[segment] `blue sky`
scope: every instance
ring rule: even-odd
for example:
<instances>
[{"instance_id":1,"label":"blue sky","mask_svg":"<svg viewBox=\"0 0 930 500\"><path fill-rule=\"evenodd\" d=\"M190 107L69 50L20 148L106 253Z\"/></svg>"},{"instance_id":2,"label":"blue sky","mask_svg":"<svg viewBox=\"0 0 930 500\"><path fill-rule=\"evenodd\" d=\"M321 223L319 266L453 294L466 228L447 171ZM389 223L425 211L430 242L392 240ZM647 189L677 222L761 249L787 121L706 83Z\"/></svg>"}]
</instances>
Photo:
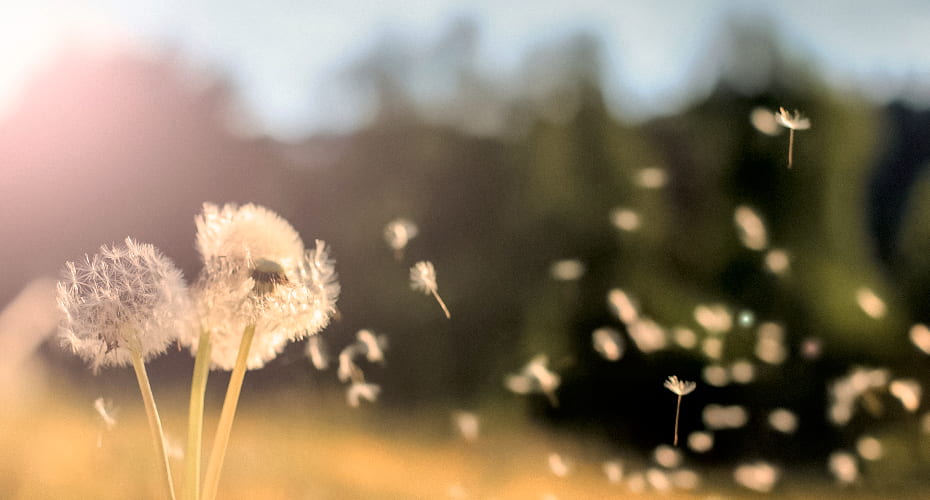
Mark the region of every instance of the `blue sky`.
<instances>
[{"instance_id":1,"label":"blue sky","mask_svg":"<svg viewBox=\"0 0 930 500\"><path fill-rule=\"evenodd\" d=\"M37 0L19 3L6 1L0 9L0 61L0 113L15 101L16 92L36 69L62 46L86 45L101 50L132 50L157 53L169 46L196 68L205 68L232 81L241 108L260 123L263 131L282 137L294 137L320 130L350 128L365 116L363 105L341 95L334 74L363 55L387 33L397 34L414 45L428 46L437 40L456 17L467 16L476 20L479 28L478 62L483 72L504 79L515 76L525 55L540 45L554 45L582 29L600 37L604 50L607 93L621 103L615 108L630 120L673 112L708 87L712 79L695 75L695 64L724 23L736 16L767 19L790 50L807 55L831 84L865 93L878 100L891 99L913 82L922 83L924 99L930 100L930 2L915 0L885 1L799 0L765 1L711 0L605 1L583 0L492 1L361 0L340 2L277 0L262 2L231 0L136 2L112 0L77 2Z\"/></svg>"}]
</instances>

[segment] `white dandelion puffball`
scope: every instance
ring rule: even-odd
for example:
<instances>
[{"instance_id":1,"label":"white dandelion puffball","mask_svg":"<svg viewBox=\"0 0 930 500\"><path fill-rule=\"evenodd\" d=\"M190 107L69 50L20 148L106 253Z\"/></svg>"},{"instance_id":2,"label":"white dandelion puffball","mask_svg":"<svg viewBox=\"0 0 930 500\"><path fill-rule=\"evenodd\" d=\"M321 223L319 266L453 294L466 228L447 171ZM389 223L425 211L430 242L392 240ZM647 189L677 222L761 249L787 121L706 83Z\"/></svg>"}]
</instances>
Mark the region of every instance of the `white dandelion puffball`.
<instances>
[{"instance_id":1,"label":"white dandelion puffball","mask_svg":"<svg viewBox=\"0 0 930 500\"><path fill-rule=\"evenodd\" d=\"M397 218L388 223L384 230L384 237L386 242L391 249L398 253L404 250L411 239L415 238L418 234L418 227L412 222L403 218Z\"/></svg>"},{"instance_id":2,"label":"white dandelion puffball","mask_svg":"<svg viewBox=\"0 0 930 500\"><path fill-rule=\"evenodd\" d=\"M195 296L202 328L210 332L212 345L211 360L213 368L231 370L235 363L243 332L248 325L255 325L255 334L247 360L248 369L260 368L277 356L288 342L299 340L319 332L327 326L334 313L339 290L333 263L324 242L317 240L313 249L306 251L298 234L288 222L266 208L249 204L240 207L230 203L221 208L207 203L195 220L197 228L197 247L202 256L204 267L195 291ZM191 338L184 341L196 351L196 342Z\"/></svg>"},{"instance_id":3,"label":"white dandelion puffball","mask_svg":"<svg viewBox=\"0 0 930 500\"><path fill-rule=\"evenodd\" d=\"M438 289L435 268L431 261L419 261L410 270L411 289L428 294Z\"/></svg>"},{"instance_id":4,"label":"white dandelion puffball","mask_svg":"<svg viewBox=\"0 0 930 500\"><path fill-rule=\"evenodd\" d=\"M774 116L777 123L782 126L794 130L805 130L811 127L810 119L805 117L797 110L790 112L783 107L780 107L778 112Z\"/></svg>"},{"instance_id":5,"label":"white dandelion puffball","mask_svg":"<svg viewBox=\"0 0 930 500\"><path fill-rule=\"evenodd\" d=\"M136 351L145 361L163 353L168 345L188 330L191 310L187 288L181 273L170 260L151 245L138 243L128 237L122 245L104 246L92 257L86 255L83 261L66 263L58 285L57 302L62 316L59 328L62 343L88 362L95 371L102 367L128 365L131 360L131 351Z\"/></svg>"}]
</instances>

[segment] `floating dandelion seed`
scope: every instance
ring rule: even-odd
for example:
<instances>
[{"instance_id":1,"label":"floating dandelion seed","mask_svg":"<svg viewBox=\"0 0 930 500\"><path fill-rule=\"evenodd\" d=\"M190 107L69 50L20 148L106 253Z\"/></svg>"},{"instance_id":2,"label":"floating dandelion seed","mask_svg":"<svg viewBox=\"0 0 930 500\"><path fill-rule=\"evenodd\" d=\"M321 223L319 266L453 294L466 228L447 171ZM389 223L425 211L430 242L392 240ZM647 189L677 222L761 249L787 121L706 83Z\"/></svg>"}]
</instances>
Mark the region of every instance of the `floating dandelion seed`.
<instances>
[{"instance_id":1,"label":"floating dandelion seed","mask_svg":"<svg viewBox=\"0 0 930 500\"><path fill-rule=\"evenodd\" d=\"M624 342L619 332L613 328L607 327L601 327L592 332L592 341L594 349L605 359L609 361L617 361L623 356L624 350Z\"/></svg>"},{"instance_id":2,"label":"floating dandelion seed","mask_svg":"<svg viewBox=\"0 0 930 500\"><path fill-rule=\"evenodd\" d=\"M546 395L550 403L554 407L558 407L558 400L555 394L555 390L560 386L561 379L557 373L553 372L548 369L548 357L544 354L540 354L535 357L525 366L520 374L516 374L508 375L505 379L505 386L514 393L521 394L528 394L534 392L540 392Z\"/></svg>"},{"instance_id":3,"label":"floating dandelion seed","mask_svg":"<svg viewBox=\"0 0 930 500\"><path fill-rule=\"evenodd\" d=\"M362 329L357 332L357 340L358 344L361 348L361 352L365 354L367 361L375 363L384 363L384 351L387 347L388 343L386 335L377 335L370 330Z\"/></svg>"},{"instance_id":4,"label":"floating dandelion seed","mask_svg":"<svg viewBox=\"0 0 930 500\"><path fill-rule=\"evenodd\" d=\"M680 381L676 375L671 376L665 381L664 386L678 396L677 400L675 424L673 445L677 447L678 437L678 430L680 407L682 397L693 392L696 388L696 383L691 381Z\"/></svg>"},{"instance_id":5,"label":"floating dandelion seed","mask_svg":"<svg viewBox=\"0 0 930 500\"><path fill-rule=\"evenodd\" d=\"M426 294L432 294L441 307L447 318L451 318L451 314L438 293L437 288L438 290L435 267L430 261L419 261L410 270L411 287L415 290L420 291Z\"/></svg>"},{"instance_id":6,"label":"floating dandelion seed","mask_svg":"<svg viewBox=\"0 0 930 500\"><path fill-rule=\"evenodd\" d=\"M101 397L98 397L94 402L93 406L95 410L101 418L107 431L111 430L117 424L113 414L112 406Z\"/></svg>"},{"instance_id":7,"label":"floating dandelion seed","mask_svg":"<svg viewBox=\"0 0 930 500\"><path fill-rule=\"evenodd\" d=\"M364 379L363 372L354 361L355 356L361 353L360 348L358 344L352 344L343 349L338 356L337 378L342 382L346 382L350 380L361 383Z\"/></svg>"},{"instance_id":8,"label":"floating dandelion seed","mask_svg":"<svg viewBox=\"0 0 930 500\"><path fill-rule=\"evenodd\" d=\"M761 251L766 249L768 245L768 239L766 227L762 219L755 210L745 205L741 205L736 208L733 215L734 223L736 226L739 238L743 245L747 248L752 250Z\"/></svg>"},{"instance_id":9,"label":"floating dandelion seed","mask_svg":"<svg viewBox=\"0 0 930 500\"><path fill-rule=\"evenodd\" d=\"M385 240L389 246L394 252L395 257L398 261L402 260L404 251L410 240L414 238L418 235L418 227L412 222L403 218L397 218L387 224L384 230L384 236Z\"/></svg>"},{"instance_id":10,"label":"floating dandelion seed","mask_svg":"<svg viewBox=\"0 0 930 500\"><path fill-rule=\"evenodd\" d=\"M785 108L780 107L779 112L774 116L778 124L789 129L789 143L788 166L790 169L792 165L794 134L795 130L805 130L810 128L811 124L809 119L802 116L800 112L796 110L792 113L788 112Z\"/></svg>"},{"instance_id":11,"label":"floating dandelion seed","mask_svg":"<svg viewBox=\"0 0 930 500\"><path fill-rule=\"evenodd\" d=\"M324 370L328 368L330 359L327 351L325 342L323 341L322 336L314 335L309 338L306 348L305 353L317 370Z\"/></svg>"},{"instance_id":12,"label":"floating dandelion seed","mask_svg":"<svg viewBox=\"0 0 930 500\"><path fill-rule=\"evenodd\" d=\"M347 390L347 400L349 405L354 408L360 406L360 400L363 399L373 403L376 401L381 389L379 385L370 383L358 382L352 382Z\"/></svg>"}]
</instances>

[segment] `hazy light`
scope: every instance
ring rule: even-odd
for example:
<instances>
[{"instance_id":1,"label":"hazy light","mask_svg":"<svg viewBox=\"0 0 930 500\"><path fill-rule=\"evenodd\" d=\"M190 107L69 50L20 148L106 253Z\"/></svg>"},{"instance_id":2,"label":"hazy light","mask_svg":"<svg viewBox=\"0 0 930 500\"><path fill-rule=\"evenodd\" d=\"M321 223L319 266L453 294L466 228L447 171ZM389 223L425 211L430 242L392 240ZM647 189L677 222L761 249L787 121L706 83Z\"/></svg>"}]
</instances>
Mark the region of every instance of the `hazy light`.
<instances>
[{"instance_id":1,"label":"hazy light","mask_svg":"<svg viewBox=\"0 0 930 500\"><path fill-rule=\"evenodd\" d=\"M743 359L736 360L730 366L730 378L736 383L743 384L747 384L751 382L755 379L755 366L747 360Z\"/></svg>"},{"instance_id":2,"label":"hazy light","mask_svg":"<svg viewBox=\"0 0 930 500\"><path fill-rule=\"evenodd\" d=\"M819 338L813 337L809 337L802 340L800 348L800 353L803 358L809 361L819 359L822 355L823 348L822 346L822 342Z\"/></svg>"},{"instance_id":3,"label":"hazy light","mask_svg":"<svg viewBox=\"0 0 930 500\"><path fill-rule=\"evenodd\" d=\"M829 456L828 463L828 469L839 484L851 484L857 480L859 473L857 461L851 453L843 451L835 451Z\"/></svg>"},{"instance_id":4,"label":"hazy light","mask_svg":"<svg viewBox=\"0 0 930 500\"><path fill-rule=\"evenodd\" d=\"M646 480L642 473L638 472L629 475L627 482L627 487L630 492L637 494L641 493L645 491L647 485Z\"/></svg>"},{"instance_id":5,"label":"hazy light","mask_svg":"<svg viewBox=\"0 0 930 500\"><path fill-rule=\"evenodd\" d=\"M889 386L889 392L901 402L903 407L909 412L913 413L917 411L920 405L922 388L919 382L913 379L898 379L891 382Z\"/></svg>"},{"instance_id":6,"label":"hazy light","mask_svg":"<svg viewBox=\"0 0 930 500\"><path fill-rule=\"evenodd\" d=\"M909 337L914 345L925 354L930 355L930 328L923 324L919 323L912 326L909 332Z\"/></svg>"},{"instance_id":7,"label":"hazy light","mask_svg":"<svg viewBox=\"0 0 930 500\"><path fill-rule=\"evenodd\" d=\"M616 361L620 359L624 352L624 342L619 332L615 329L608 327L601 327L592 332L592 341L594 349L605 359L609 361Z\"/></svg>"},{"instance_id":8,"label":"hazy light","mask_svg":"<svg viewBox=\"0 0 930 500\"><path fill-rule=\"evenodd\" d=\"M564 477L568 475L570 471L570 467L563 457L557 453L553 452L548 455L548 464L551 472L558 477Z\"/></svg>"},{"instance_id":9,"label":"hazy light","mask_svg":"<svg viewBox=\"0 0 930 500\"><path fill-rule=\"evenodd\" d=\"M709 358L715 360L720 360L723 355L723 351L724 343L722 339L718 337L710 337L704 339L701 344L703 353Z\"/></svg>"},{"instance_id":10,"label":"hazy light","mask_svg":"<svg viewBox=\"0 0 930 500\"><path fill-rule=\"evenodd\" d=\"M858 453L863 459L873 461L880 459L884 453L883 447L880 441L872 436L864 435L857 440L856 447Z\"/></svg>"},{"instance_id":11,"label":"hazy light","mask_svg":"<svg viewBox=\"0 0 930 500\"><path fill-rule=\"evenodd\" d=\"M717 387L723 387L729 384L730 381L728 372L725 367L718 365L706 365L702 371L702 377L707 384Z\"/></svg>"},{"instance_id":12,"label":"hazy light","mask_svg":"<svg viewBox=\"0 0 930 500\"><path fill-rule=\"evenodd\" d=\"M657 491L666 491L671 490L672 484L667 474L662 470L655 468L649 468L646 472L646 478L648 483Z\"/></svg>"},{"instance_id":13,"label":"hazy light","mask_svg":"<svg viewBox=\"0 0 930 500\"><path fill-rule=\"evenodd\" d=\"M619 484L623 478L623 467L622 463L616 460L607 461L602 464L602 469L607 478L608 482L611 484Z\"/></svg>"},{"instance_id":14,"label":"hazy light","mask_svg":"<svg viewBox=\"0 0 930 500\"><path fill-rule=\"evenodd\" d=\"M755 314L753 311L746 309L739 311L737 318L737 323L740 327L744 328L748 328L752 327L755 323Z\"/></svg>"},{"instance_id":15,"label":"hazy light","mask_svg":"<svg viewBox=\"0 0 930 500\"><path fill-rule=\"evenodd\" d=\"M684 490L694 490L700 486L700 476L695 471L688 469L678 469L669 473L672 484L677 488Z\"/></svg>"},{"instance_id":16,"label":"hazy light","mask_svg":"<svg viewBox=\"0 0 930 500\"><path fill-rule=\"evenodd\" d=\"M608 304L615 315L624 323L628 325L636 322L639 318L639 310L634 300L623 290L615 288L609 291L608 296Z\"/></svg>"},{"instance_id":17,"label":"hazy light","mask_svg":"<svg viewBox=\"0 0 930 500\"><path fill-rule=\"evenodd\" d=\"M646 189L662 189L667 183L668 178L665 170L658 167L648 167L638 170L636 177L636 184L640 187Z\"/></svg>"},{"instance_id":18,"label":"hazy light","mask_svg":"<svg viewBox=\"0 0 930 500\"><path fill-rule=\"evenodd\" d=\"M550 274L553 279L561 281L575 281L581 278L586 273L586 267L582 262L576 259L566 259L554 262L550 268Z\"/></svg>"},{"instance_id":19,"label":"hazy light","mask_svg":"<svg viewBox=\"0 0 930 500\"><path fill-rule=\"evenodd\" d=\"M631 209L623 208L617 208L611 211L610 216L611 223L618 229L623 231L632 232L638 230L641 225L641 219L639 214Z\"/></svg>"},{"instance_id":20,"label":"hazy light","mask_svg":"<svg viewBox=\"0 0 930 500\"><path fill-rule=\"evenodd\" d=\"M777 408L769 413L768 420L769 425L774 429L785 434L792 434L797 430L798 424L798 419L795 413L785 408Z\"/></svg>"},{"instance_id":21,"label":"hazy light","mask_svg":"<svg viewBox=\"0 0 930 500\"><path fill-rule=\"evenodd\" d=\"M766 322L759 325L757 333L757 340L754 351L757 358L767 363L775 365L783 363L787 357L787 350L784 344L784 330L782 326L776 323Z\"/></svg>"},{"instance_id":22,"label":"hazy light","mask_svg":"<svg viewBox=\"0 0 930 500\"><path fill-rule=\"evenodd\" d=\"M694 318L698 324L704 328L709 333L716 334L728 332L733 327L733 320L732 315L726 306L719 304L702 304L695 307L694 312Z\"/></svg>"},{"instance_id":23,"label":"hazy light","mask_svg":"<svg viewBox=\"0 0 930 500\"><path fill-rule=\"evenodd\" d=\"M764 258L765 268L770 272L778 276L784 276L790 271L791 261L789 254L785 250L773 248L766 253Z\"/></svg>"},{"instance_id":24,"label":"hazy light","mask_svg":"<svg viewBox=\"0 0 930 500\"><path fill-rule=\"evenodd\" d=\"M690 433L687 440L689 449L697 453L704 453L711 450L714 444L714 437L712 433L705 431L697 431Z\"/></svg>"},{"instance_id":25,"label":"hazy light","mask_svg":"<svg viewBox=\"0 0 930 500\"><path fill-rule=\"evenodd\" d=\"M680 465L683 457L681 451L676 448L663 444L655 448L653 455L654 461L658 464L666 468L674 468Z\"/></svg>"},{"instance_id":26,"label":"hazy light","mask_svg":"<svg viewBox=\"0 0 930 500\"><path fill-rule=\"evenodd\" d=\"M714 404L710 404L703 409L702 416L705 426L711 429L717 430L728 429L736 429L745 426L748 421L749 415L745 408L739 405L723 406Z\"/></svg>"},{"instance_id":27,"label":"hazy light","mask_svg":"<svg viewBox=\"0 0 930 500\"><path fill-rule=\"evenodd\" d=\"M751 208L742 204L735 209L733 217L739 238L743 245L749 249L759 251L764 250L768 245L768 237L766 227L760 216Z\"/></svg>"},{"instance_id":28,"label":"hazy light","mask_svg":"<svg viewBox=\"0 0 930 500\"><path fill-rule=\"evenodd\" d=\"M861 287L856 292L856 299L859 306L868 316L874 319L881 319L886 315L887 309L885 302L879 297L868 287Z\"/></svg>"},{"instance_id":29,"label":"hazy light","mask_svg":"<svg viewBox=\"0 0 930 500\"><path fill-rule=\"evenodd\" d=\"M766 462L759 461L754 463L740 465L736 467L733 474L734 480L742 486L755 491L763 493L768 493L773 489L780 476L780 469Z\"/></svg>"},{"instance_id":30,"label":"hazy light","mask_svg":"<svg viewBox=\"0 0 930 500\"><path fill-rule=\"evenodd\" d=\"M759 106L752 109L750 113L750 122L755 129L761 133L770 136L776 136L782 134L782 129L776 122L774 113L767 108Z\"/></svg>"},{"instance_id":31,"label":"hazy light","mask_svg":"<svg viewBox=\"0 0 930 500\"><path fill-rule=\"evenodd\" d=\"M679 346L685 349L693 349L697 344L698 337L692 329L684 327L675 327L672 332L674 340Z\"/></svg>"},{"instance_id":32,"label":"hazy light","mask_svg":"<svg viewBox=\"0 0 930 500\"><path fill-rule=\"evenodd\" d=\"M652 320L644 317L628 326L628 332L639 350L645 353L649 353L666 348L666 334L663 328Z\"/></svg>"},{"instance_id":33,"label":"hazy light","mask_svg":"<svg viewBox=\"0 0 930 500\"><path fill-rule=\"evenodd\" d=\"M480 421L478 417L475 413L464 411L457 411L453 413L453 423L460 436L466 441L470 442L474 442L478 439L480 431Z\"/></svg>"}]
</instances>

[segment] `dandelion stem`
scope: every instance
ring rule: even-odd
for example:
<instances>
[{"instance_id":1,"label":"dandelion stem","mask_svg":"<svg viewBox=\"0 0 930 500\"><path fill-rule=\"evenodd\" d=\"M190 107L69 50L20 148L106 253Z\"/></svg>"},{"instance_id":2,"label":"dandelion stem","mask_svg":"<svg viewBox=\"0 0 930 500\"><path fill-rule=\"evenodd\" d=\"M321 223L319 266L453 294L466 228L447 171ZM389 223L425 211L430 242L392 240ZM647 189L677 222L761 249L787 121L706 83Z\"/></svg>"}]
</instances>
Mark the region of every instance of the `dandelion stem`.
<instances>
[{"instance_id":1,"label":"dandelion stem","mask_svg":"<svg viewBox=\"0 0 930 500\"><path fill-rule=\"evenodd\" d=\"M203 419L205 390L209 372L209 365L211 346L209 331L201 331L192 379L189 409L188 437L186 454L186 466L182 498L186 500L198 500L200 485L200 469L202 450Z\"/></svg>"},{"instance_id":2,"label":"dandelion stem","mask_svg":"<svg viewBox=\"0 0 930 500\"><path fill-rule=\"evenodd\" d=\"M129 349L146 411L156 453L159 468L167 482L167 489L168 497L174 500L175 496L169 461L166 450L163 430L153 396L141 353L135 349Z\"/></svg>"},{"instance_id":3,"label":"dandelion stem","mask_svg":"<svg viewBox=\"0 0 930 500\"><path fill-rule=\"evenodd\" d=\"M243 334L236 362L228 386L204 479L204 486L201 498L205 500L214 500L217 493L220 475L238 402L241 389L246 370L246 363L256 327L254 323L247 326Z\"/></svg>"},{"instance_id":4,"label":"dandelion stem","mask_svg":"<svg viewBox=\"0 0 930 500\"><path fill-rule=\"evenodd\" d=\"M430 290L432 294L436 299L441 307L447 319L451 319L451 315L446 305L439 295L435 288Z\"/></svg>"},{"instance_id":5,"label":"dandelion stem","mask_svg":"<svg viewBox=\"0 0 930 500\"><path fill-rule=\"evenodd\" d=\"M680 410L680 406L682 395L679 394L677 400L676 413L674 433L673 445L677 447L678 437L679 414Z\"/></svg>"},{"instance_id":6,"label":"dandelion stem","mask_svg":"<svg viewBox=\"0 0 930 500\"><path fill-rule=\"evenodd\" d=\"M793 143L794 129L792 128L793 129L789 129L789 142L788 167L790 168L792 167L793 151Z\"/></svg>"}]
</instances>

